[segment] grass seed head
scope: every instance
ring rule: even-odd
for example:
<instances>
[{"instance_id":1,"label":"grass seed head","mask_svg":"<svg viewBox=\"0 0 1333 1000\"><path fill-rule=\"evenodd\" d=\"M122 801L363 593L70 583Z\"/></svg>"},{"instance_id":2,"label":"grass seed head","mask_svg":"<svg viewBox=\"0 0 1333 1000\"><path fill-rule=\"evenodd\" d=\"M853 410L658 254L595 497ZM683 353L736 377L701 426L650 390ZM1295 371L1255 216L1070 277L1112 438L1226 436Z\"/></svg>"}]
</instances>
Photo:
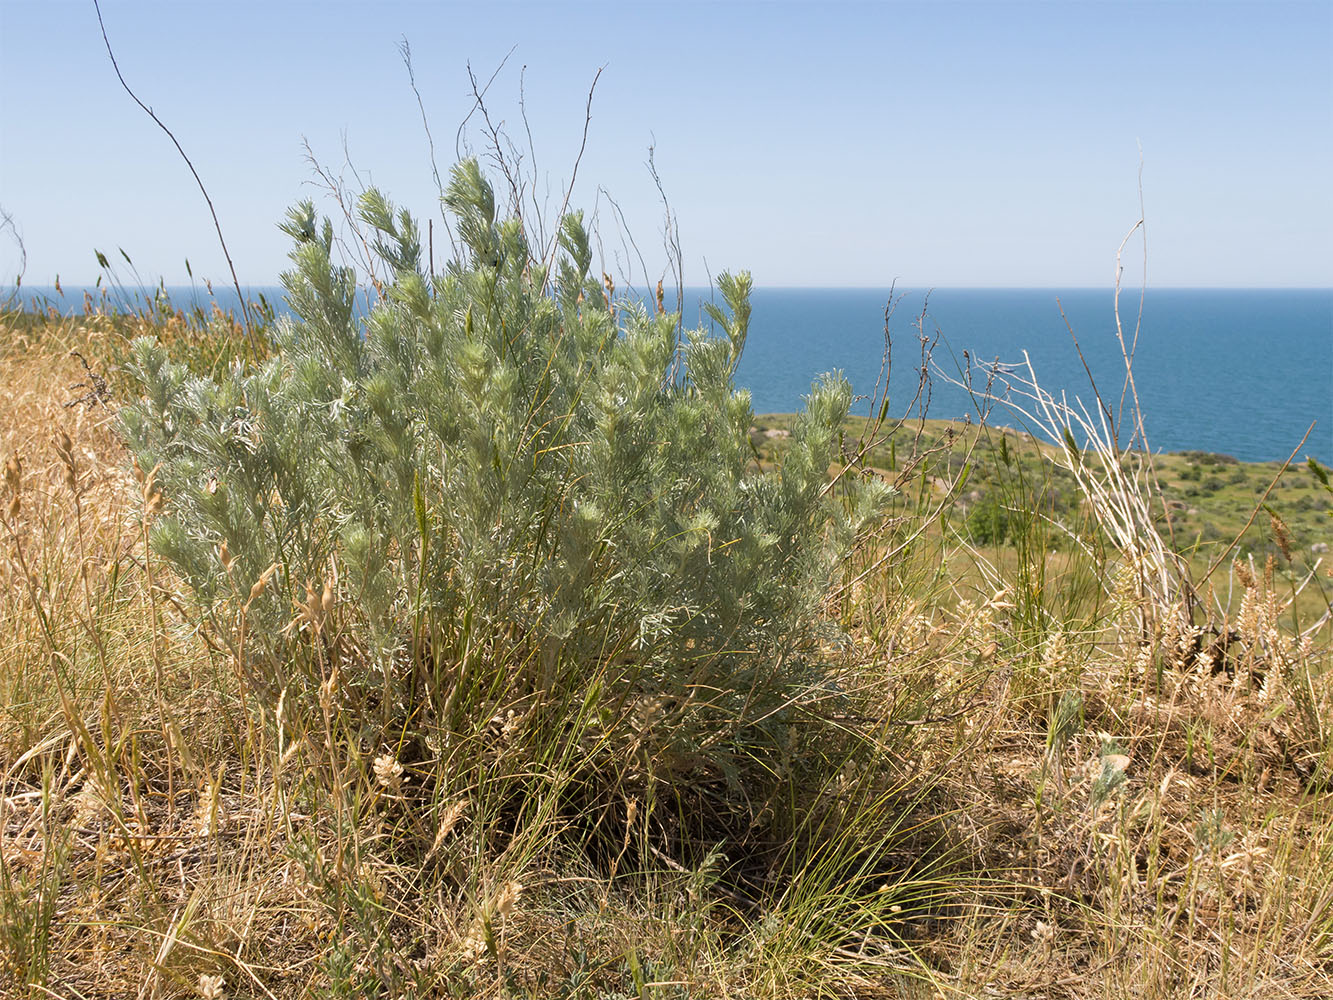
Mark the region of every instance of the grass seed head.
<instances>
[{"instance_id":1,"label":"grass seed head","mask_svg":"<svg viewBox=\"0 0 1333 1000\"><path fill-rule=\"evenodd\" d=\"M22 459L17 456L12 456L6 461L4 474L6 486L16 494L20 491L22 471Z\"/></svg>"},{"instance_id":2,"label":"grass seed head","mask_svg":"<svg viewBox=\"0 0 1333 1000\"><path fill-rule=\"evenodd\" d=\"M156 488L156 478L161 466L160 462L143 477L142 495L145 517L150 517L163 509L164 501L161 491Z\"/></svg>"},{"instance_id":3,"label":"grass seed head","mask_svg":"<svg viewBox=\"0 0 1333 1000\"><path fill-rule=\"evenodd\" d=\"M22 489L22 460L17 456L12 456L6 461L4 474L6 486L12 494L8 509L8 515L11 520L17 519L22 507L21 493Z\"/></svg>"},{"instance_id":4,"label":"grass seed head","mask_svg":"<svg viewBox=\"0 0 1333 1000\"><path fill-rule=\"evenodd\" d=\"M439 825L433 844L427 856L432 856L437 852L444 841L455 828L467 810L468 804L467 800L463 799L449 805L441 813Z\"/></svg>"},{"instance_id":5,"label":"grass seed head","mask_svg":"<svg viewBox=\"0 0 1333 1000\"><path fill-rule=\"evenodd\" d=\"M299 609L300 617L306 621L317 631L322 629L325 617L322 595L316 593L312 585L308 581L305 585L305 603Z\"/></svg>"},{"instance_id":6,"label":"grass seed head","mask_svg":"<svg viewBox=\"0 0 1333 1000\"><path fill-rule=\"evenodd\" d=\"M403 767L392 755L384 754L374 758L373 769L377 780L380 785L394 791L400 789L403 782Z\"/></svg>"},{"instance_id":7,"label":"grass seed head","mask_svg":"<svg viewBox=\"0 0 1333 1000\"><path fill-rule=\"evenodd\" d=\"M495 903L495 914L503 919L507 918L513 913L523 888L520 882L510 880L506 882L498 894Z\"/></svg>"},{"instance_id":8,"label":"grass seed head","mask_svg":"<svg viewBox=\"0 0 1333 1000\"><path fill-rule=\"evenodd\" d=\"M1238 560L1233 564L1235 573L1237 579L1246 590L1251 590L1257 588L1258 582L1256 578L1249 568L1244 562Z\"/></svg>"},{"instance_id":9,"label":"grass seed head","mask_svg":"<svg viewBox=\"0 0 1333 1000\"><path fill-rule=\"evenodd\" d=\"M1275 539L1284 557L1289 563L1292 559L1292 553L1291 538L1286 525L1276 514L1270 513L1270 524Z\"/></svg>"},{"instance_id":10,"label":"grass seed head","mask_svg":"<svg viewBox=\"0 0 1333 1000\"><path fill-rule=\"evenodd\" d=\"M264 593L269 582L278 568L278 564L275 562L270 565L261 575L251 588L245 606L247 608Z\"/></svg>"},{"instance_id":11,"label":"grass seed head","mask_svg":"<svg viewBox=\"0 0 1333 1000\"><path fill-rule=\"evenodd\" d=\"M67 431L61 430L57 436L56 447L57 454L65 468L65 483L72 490L77 487L77 470L72 441Z\"/></svg>"}]
</instances>

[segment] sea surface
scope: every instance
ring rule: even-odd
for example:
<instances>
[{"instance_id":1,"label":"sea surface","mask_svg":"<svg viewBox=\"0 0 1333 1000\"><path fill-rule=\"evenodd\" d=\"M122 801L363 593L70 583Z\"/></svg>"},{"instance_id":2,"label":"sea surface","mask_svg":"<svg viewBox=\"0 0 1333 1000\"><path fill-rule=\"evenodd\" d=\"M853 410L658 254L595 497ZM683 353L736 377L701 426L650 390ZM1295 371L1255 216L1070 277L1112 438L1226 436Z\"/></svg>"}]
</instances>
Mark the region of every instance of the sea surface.
<instances>
[{"instance_id":1,"label":"sea surface","mask_svg":"<svg viewBox=\"0 0 1333 1000\"><path fill-rule=\"evenodd\" d=\"M1133 371L1150 447L1156 451L1202 450L1229 454L1245 461L1282 460L1294 451L1333 462L1333 290L1147 289L1141 302L1138 288L1121 292L1120 312L1125 338L1132 344L1137 329ZM977 417L979 400L946 380L963 378L969 367L976 390L984 388L989 367L997 360L1013 370L1027 356L1042 387L1097 412L1088 372L1113 412L1119 409L1125 369L1116 332L1112 289L968 289L896 290L888 328L890 339L889 415L906 416L918 385L922 332L934 346L928 416L939 418ZM753 293L750 331L736 381L751 390L755 413L779 413L797 410L813 379L825 371L840 370L863 397L853 412L868 413L884 359L887 289L758 288ZM23 288L24 296L68 312L82 310L84 289ZM687 326L704 322L701 306L709 290L687 287L683 298ZM206 288L168 288L175 307L209 306ZM282 312L282 290L267 286L245 290L251 300L262 294ZM1027 426L1020 415L997 405L991 421L1017 427ZM138 294L117 290L109 301L130 309L141 303ZM214 286L223 309L234 303L235 295ZM1314 427L1304 445L1297 447L1313 422Z\"/></svg>"}]
</instances>

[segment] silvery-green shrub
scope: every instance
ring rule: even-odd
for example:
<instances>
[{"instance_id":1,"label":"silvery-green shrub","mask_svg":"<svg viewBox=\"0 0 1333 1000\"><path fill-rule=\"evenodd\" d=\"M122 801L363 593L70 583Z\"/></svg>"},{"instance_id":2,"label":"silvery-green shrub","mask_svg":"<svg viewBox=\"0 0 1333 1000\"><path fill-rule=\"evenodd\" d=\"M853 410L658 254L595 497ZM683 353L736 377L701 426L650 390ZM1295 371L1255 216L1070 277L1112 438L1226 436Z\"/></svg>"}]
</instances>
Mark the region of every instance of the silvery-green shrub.
<instances>
[{"instance_id":1,"label":"silvery-green shrub","mask_svg":"<svg viewBox=\"0 0 1333 1000\"><path fill-rule=\"evenodd\" d=\"M844 478L833 491L829 476L852 391L840 376L817 381L797 416L781 469L762 472L750 443L751 397L733 384L751 313L749 274L723 275L717 283L724 307L706 307L718 330L679 333L678 316L632 299L612 299L590 273L592 255L580 213L565 216L550 266L537 257L520 218L499 218L492 189L474 160L457 165L444 198L465 248L438 276L425 273L417 224L373 190L360 199L360 216L381 275L373 308L359 316L355 273L337 262L333 227L306 202L292 209L282 229L295 241L284 284L295 319L280 326L271 358L213 381L170 362L152 339L134 343L131 366L143 398L123 412L124 435L143 470L155 467L166 507L151 536L220 634L233 633L253 584L273 562L279 567L267 589L246 607L247 669L271 689L313 687L321 662L336 656L345 685L364 692L383 719L446 732L483 724L495 706L552 704L613 729L637 711L636 740L657 731L656 759L736 779L730 757L781 744L799 706L823 686L820 652L830 635L821 612L831 576L859 525L882 510L888 489L876 480ZM337 602L318 635L298 609L328 583Z\"/></svg>"}]
</instances>

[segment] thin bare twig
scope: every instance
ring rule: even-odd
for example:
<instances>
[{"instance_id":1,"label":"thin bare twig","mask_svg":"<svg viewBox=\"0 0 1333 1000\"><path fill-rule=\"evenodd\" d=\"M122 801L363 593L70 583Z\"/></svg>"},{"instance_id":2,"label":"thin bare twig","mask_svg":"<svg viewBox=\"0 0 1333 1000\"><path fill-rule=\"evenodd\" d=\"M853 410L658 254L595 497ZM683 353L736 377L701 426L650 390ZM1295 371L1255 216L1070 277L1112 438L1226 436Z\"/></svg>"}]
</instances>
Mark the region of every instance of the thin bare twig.
<instances>
[{"instance_id":1,"label":"thin bare twig","mask_svg":"<svg viewBox=\"0 0 1333 1000\"><path fill-rule=\"evenodd\" d=\"M438 167L435 146L422 96L416 82L411 53L410 44L405 35L401 40L399 48L409 79L409 84L417 101L423 127L428 143L432 173L440 201L440 214L451 243L451 248L456 258L458 249L447 215L443 209L444 188ZM432 241L431 268L433 274L433 243Z\"/></svg>"},{"instance_id":2,"label":"thin bare twig","mask_svg":"<svg viewBox=\"0 0 1333 1000\"><path fill-rule=\"evenodd\" d=\"M526 64L520 69L519 92L519 103L520 115L528 141L528 154L531 167L532 182L530 192L537 232L536 244L543 247L546 245L545 224L545 215L537 198L537 192L539 173L535 151L535 144L526 110L525 78ZM547 189L549 195L549 183Z\"/></svg>"},{"instance_id":3,"label":"thin bare twig","mask_svg":"<svg viewBox=\"0 0 1333 1000\"><path fill-rule=\"evenodd\" d=\"M93 0L102 35L114 70L122 87L132 99L168 136L191 172L208 206L222 250L228 266L241 310L248 346L252 356L258 357L248 308L241 290L233 262L226 243L214 205L195 167L172 132L151 109L129 87L119 68L107 35L98 0Z\"/></svg>"},{"instance_id":4,"label":"thin bare twig","mask_svg":"<svg viewBox=\"0 0 1333 1000\"><path fill-rule=\"evenodd\" d=\"M625 248L627 258L629 248L632 248L642 270L646 285L649 280L646 264L618 203L604 188L599 188L599 193L607 199L617 217L618 227L622 237L622 246L626 239L629 245ZM633 286L632 270L626 277L626 285Z\"/></svg>"},{"instance_id":5,"label":"thin bare twig","mask_svg":"<svg viewBox=\"0 0 1333 1000\"><path fill-rule=\"evenodd\" d=\"M679 239L679 231L662 181L655 164L655 140L648 148L648 156L647 165L662 202L665 214L663 240L669 267L674 278L677 292L677 327L678 335L683 329L683 263Z\"/></svg>"},{"instance_id":6,"label":"thin bare twig","mask_svg":"<svg viewBox=\"0 0 1333 1000\"><path fill-rule=\"evenodd\" d=\"M1143 151L1141 141L1139 147L1138 186L1139 220L1136 228L1141 231L1142 257L1142 274L1140 284L1138 309L1133 337L1126 355L1127 368L1125 384L1122 388L1119 413L1123 413L1126 389L1133 389L1132 366L1142 325L1147 278L1147 233L1143 191ZM1117 271L1116 302L1117 330L1119 330L1119 317L1118 304L1120 291L1121 255L1118 250L1116 262ZM1138 408L1137 396L1135 391L1134 401L1141 428L1141 412ZM1126 244L1122 243L1121 251Z\"/></svg>"},{"instance_id":7,"label":"thin bare twig","mask_svg":"<svg viewBox=\"0 0 1333 1000\"><path fill-rule=\"evenodd\" d=\"M1221 563L1240 542L1265 504L1268 497L1286 472L1315 427L1313 421L1300 441L1280 467L1256 503L1246 522L1234 539L1215 556L1200 580L1200 584L1208 580Z\"/></svg>"},{"instance_id":8,"label":"thin bare twig","mask_svg":"<svg viewBox=\"0 0 1333 1000\"><path fill-rule=\"evenodd\" d=\"M9 231L18 247L19 255L19 267L14 280L14 291L10 297L17 296L27 265L27 259L25 243L12 215L0 206L0 233Z\"/></svg>"},{"instance_id":9,"label":"thin bare twig","mask_svg":"<svg viewBox=\"0 0 1333 1000\"><path fill-rule=\"evenodd\" d=\"M335 178L318 160L307 138L303 137L302 142L307 161L326 189L336 202L343 216L344 223L356 237L361 249L354 255L349 253L346 240L340 235L335 238L345 261L350 258L355 260L368 274L371 285L377 287L381 285L374 268L374 255L347 200L344 183L341 176ZM352 166L353 175L359 177ZM346 164L351 167L349 156ZM345 157L347 152L344 144Z\"/></svg>"},{"instance_id":10,"label":"thin bare twig","mask_svg":"<svg viewBox=\"0 0 1333 1000\"><path fill-rule=\"evenodd\" d=\"M522 194L521 155L503 130L503 120L498 125L491 120L484 98L484 91L480 90L475 76L469 63L467 71L475 100L474 110L480 110L488 132L492 151L491 156L507 181L510 188L510 211L515 215L521 216L522 208ZM504 151L504 144L508 144L514 162L512 166Z\"/></svg>"},{"instance_id":11,"label":"thin bare twig","mask_svg":"<svg viewBox=\"0 0 1333 1000\"><path fill-rule=\"evenodd\" d=\"M477 96L477 102L460 123L456 135L456 159L463 160L466 147L464 140L464 133L467 125L471 118L481 107L480 100L484 98L490 87L498 76L517 47L515 44L506 54ZM468 72L471 76L470 66Z\"/></svg>"},{"instance_id":12,"label":"thin bare twig","mask_svg":"<svg viewBox=\"0 0 1333 1000\"><path fill-rule=\"evenodd\" d=\"M579 167L585 151L591 119L591 109L596 86L605 67L604 65L597 70L588 92L585 111L585 118L580 147L573 166L569 183L566 189L561 206L555 218L555 225L558 233L560 222L566 213L576 180ZM544 262L547 279L553 266L558 243L554 238L549 252L551 260Z\"/></svg>"}]
</instances>

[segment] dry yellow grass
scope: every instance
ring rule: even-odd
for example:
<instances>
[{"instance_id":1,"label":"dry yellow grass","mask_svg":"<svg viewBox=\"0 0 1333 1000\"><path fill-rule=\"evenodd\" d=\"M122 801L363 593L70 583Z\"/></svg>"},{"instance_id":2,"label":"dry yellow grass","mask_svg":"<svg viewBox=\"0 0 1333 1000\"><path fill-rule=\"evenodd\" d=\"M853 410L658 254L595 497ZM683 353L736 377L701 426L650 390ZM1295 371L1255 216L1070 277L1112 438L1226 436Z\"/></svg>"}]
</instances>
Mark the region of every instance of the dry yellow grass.
<instances>
[{"instance_id":1,"label":"dry yellow grass","mask_svg":"<svg viewBox=\"0 0 1333 1000\"><path fill-rule=\"evenodd\" d=\"M113 427L114 407L65 404L79 395L83 371L71 348L105 360L96 322L52 325L36 345L18 346L0 364L0 452L22 463L17 509L5 521L0 580L0 758L6 940L0 942L0 973L16 996L37 982L59 996L175 995L202 975L219 974L241 991L249 962L276 966L251 979L272 989L303 981L286 968L301 953L303 902L265 799L235 753L236 705L224 664L212 658L170 593L162 591L157 629L147 588L139 490ZM75 480L62 456L61 433L68 435Z\"/></svg>"},{"instance_id":2,"label":"dry yellow grass","mask_svg":"<svg viewBox=\"0 0 1333 1000\"><path fill-rule=\"evenodd\" d=\"M1143 648L1112 620L1053 629L1040 641L1019 627L1011 593L949 593L949 581L924 582L941 553L921 553L860 584L846 613L858 640L844 653L838 683L877 695L905 783L920 778L929 794L905 798L920 855L902 859L940 881L941 893L878 934L799 936L796 917L857 902L836 884L770 923L707 871L632 852L609 865L560 848L556 829L542 850L481 835L485 805L458 798L417 816L403 795L415 777L387 748L365 761L330 761L287 706L248 701L231 660L193 619L187 599L144 547L144 492L114 434L115 403L66 407L84 373L71 348L107 365L111 333L94 319L53 323L0 356L0 459L22 461L4 497L0 571L0 994L37 997L300 997L340 987L349 996L393 980L424 996L917 997L1322 997L1333 995L1333 798L1326 769L1331 697L1328 635L1300 645L1274 629L1271 592L1256 578L1225 668L1193 654L1190 636L1167 636ZM615 816L629 845L639 803ZM911 719L898 714L906 704L936 707ZM509 734L498 718L495 746Z\"/></svg>"}]
</instances>

